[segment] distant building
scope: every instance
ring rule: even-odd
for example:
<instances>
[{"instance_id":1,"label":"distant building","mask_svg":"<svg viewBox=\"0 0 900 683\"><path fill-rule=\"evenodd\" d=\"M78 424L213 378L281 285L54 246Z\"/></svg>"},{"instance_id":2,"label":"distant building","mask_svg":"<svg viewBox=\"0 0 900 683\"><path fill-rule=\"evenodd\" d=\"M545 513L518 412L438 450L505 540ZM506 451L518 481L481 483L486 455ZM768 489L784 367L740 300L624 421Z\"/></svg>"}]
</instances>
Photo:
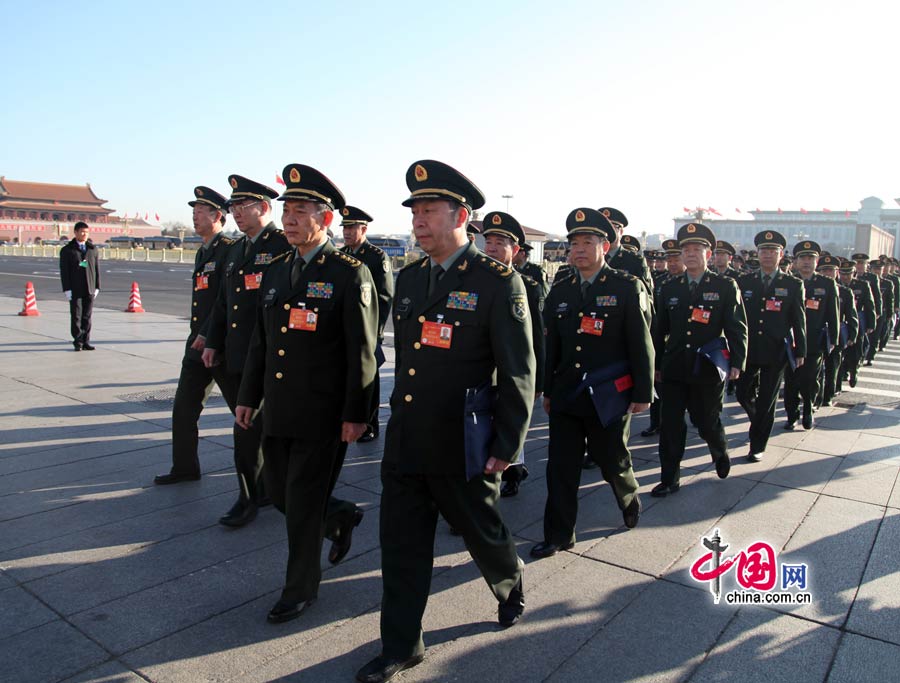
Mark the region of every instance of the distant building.
<instances>
[{"instance_id":1,"label":"distant building","mask_svg":"<svg viewBox=\"0 0 900 683\"><path fill-rule=\"evenodd\" d=\"M72 237L74 224L79 221L87 222L91 229L93 242L101 242L115 235L148 236L160 234L160 228L140 219L123 219L112 214L114 210L103 206L107 200L98 197L89 184L81 185L69 185L10 180L0 175L0 239L24 244L67 236Z\"/></svg>"},{"instance_id":2,"label":"distant building","mask_svg":"<svg viewBox=\"0 0 900 683\"><path fill-rule=\"evenodd\" d=\"M692 220L700 219L713 230L717 238L730 242L738 249L753 249L753 237L762 230L776 230L786 237L790 249L796 242L806 239L818 242L823 249L837 256L847 257L854 252L864 252L873 256L884 254L900 257L900 208L885 208L884 202L875 196L861 200L859 211L783 211L779 210L751 211L752 220L716 219L708 215L687 215L674 219L673 236L679 226Z\"/></svg>"}]
</instances>

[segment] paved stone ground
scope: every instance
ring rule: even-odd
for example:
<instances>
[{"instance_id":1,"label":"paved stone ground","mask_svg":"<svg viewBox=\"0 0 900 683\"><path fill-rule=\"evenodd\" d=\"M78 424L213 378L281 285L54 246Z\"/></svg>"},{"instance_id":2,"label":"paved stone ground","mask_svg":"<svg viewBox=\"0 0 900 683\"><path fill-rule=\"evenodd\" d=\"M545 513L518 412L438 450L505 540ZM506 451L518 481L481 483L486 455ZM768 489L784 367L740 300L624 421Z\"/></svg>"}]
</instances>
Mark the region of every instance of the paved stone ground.
<instances>
[{"instance_id":1,"label":"paved stone ground","mask_svg":"<svg viewBox=\"0 0 900 683\"><path fill-rule=\"evenodd\" d=\"M349 557L336 568L326 562L319 602L299 620L276 627L264 617L279 593L286 555L283 519L269 507L246 529L231 531L215 523L235 498L230 445L231 418L221 401L213 402L201 419L203 480L171 487L153 487L152 478L170 466L170 398L177 379L186 322L173 316L96 311L94 353L71 353L65 304L40 301L41 318L18 318L21 300L0 297L0 657L3 679L19 683L61 681L351 681L355 670L379 652L380 557L377 540L380 442L351 447L337 493L367 509ZM705 449L692 431L681 493L661 501L645 495L640 527L626 532L608 487L595 470L584 474L575 549L544 561L529 561L528 548L541 539L547 435L546 417L536 413L526 450L531 474L518 497L501 503L526 561L527 613L519 625L504 632L496 624L496 606L460 540L439 526L432 591L425 620L428 655L424 663L400 677L402 681L488 680L497 681L880 681L897 680L900 663L900 412L892 406L823 409L813 431L782 432L779 421L765 461L746 463L746 419L732 401L725 410L735 465L727 481L717 480ZM714 603L708 587L691 579L688 569L704 552L700 541L717 527L733 553L760 539L772 544L780 562L809 564L811 605L736 606ZM643 493L659 481L655 444L635 435L633 455ZM873 368L900 361L900 344L893 343ZM737 587L732 571L722 581L725 594ZM643 415L633 423L634 434L647 426ZM383 385L386 398L391 386L389 363Z\"/></svg>"}]
</instances>

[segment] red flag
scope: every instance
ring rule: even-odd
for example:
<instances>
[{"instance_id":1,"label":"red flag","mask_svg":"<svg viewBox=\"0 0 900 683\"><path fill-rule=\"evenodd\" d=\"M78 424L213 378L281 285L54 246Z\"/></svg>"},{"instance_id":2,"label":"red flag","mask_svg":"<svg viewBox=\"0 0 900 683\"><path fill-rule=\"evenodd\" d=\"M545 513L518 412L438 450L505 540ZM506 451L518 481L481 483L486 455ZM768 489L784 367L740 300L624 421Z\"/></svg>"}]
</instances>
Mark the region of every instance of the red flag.
<instances>
[{"instance_id":1,"label":"red flag","mask_svg":"<svg viewBox=\"0 0 900 683\"><path fill-rule=\"evenodd\" d=\"M739 208L735 208L735 211L738 213L742 213L740 209Z\"/></svg>"},{"instance_id":2,"label":"red flag","mask_svg":"<svg viewBox=\"0 0 900 683\"><path fill-rule=\"evenodd\" d=\"M156 221L159 221L160 219L160 217L158 213L156 213L155 216Z\"/></svg>"},{"instance_id":3,"label":"red flag","mask_svg":"<svg viewBox=\"0 0 900 683\"><path fill-rule=\"evenodd\" d=\"M783 213L781 208L779 207L777 210L778 215Z\"/></svg>"},{"instance_id":4,"label":"red flag","mask_svg":"<svg viewBox=\"0 0 900 683\"><path fill-rule=\"evenodd\" d=\"M276 179L276 183L281 185L286 187L286 183L285 183L280 175L276 174L275 179Z\"/></svg>"},{"instance_id":5,"label":"red flag","mask_svg":"<svg viewBox=\"0 0 900 683\"><path fill-rule=\"evenodd\" d=\"M831 210L827 208L823 208L823 212L826 213L831 213Z\"/></svg>"},{"instance_id":6,"label":"red flag","mask_svg":"<svg viewBox=\"0 0 900 683\"><path fill-rule=\"evenodd\" d=\"M709 206L708 211L717 216L721 216L722 214L715 209Z\"/></svg>"},{"instance_id":7,"label":"red flag","mask_svg":"<svg viewBox=\"0 0 900 683\"><path fill-rule=\"evenodd\" d=\"M848 217L850 217L851 213L849 210L846 210L845 212L845 216Z\"/></svg>"},{"instance_id":8,"label":"red flag","mask_svg":"<svg viewBox=\"0 0 900 683\"><path fill-rule=\"evenodd\" d=\"M145 221L149 219L149 215L146 211L145 214L144 219Z\"/></svg>"},{"instance_id":9,"label":"red flag","mask_svg":"<svg viewBox=\"0 0 900 683\"><path fill-rule=\"evenodd\" d=\"M800 211L802 214L806 214L808 213L806 209L801 207L800 210Z\"/></svg>"},{"instance_id":10,"label":"red flag","mask_svg":"<svg viewBox=\"0 0 900 683\"><path fill-rule=\"evenodd\" d=\"M690 213L691 211L692 210L686 207L683 207L683 211L687 213Z\"/></svg>"},{"instance_id":11,"label":"red flag","mask_svg":"<svg viewBox=\"0 0 900 683\"><path fill-rule=\"evenodd\" d=\"M760 212L760 210L757 206L756 211L756 212Z\"/></svg>"}]
</instances>

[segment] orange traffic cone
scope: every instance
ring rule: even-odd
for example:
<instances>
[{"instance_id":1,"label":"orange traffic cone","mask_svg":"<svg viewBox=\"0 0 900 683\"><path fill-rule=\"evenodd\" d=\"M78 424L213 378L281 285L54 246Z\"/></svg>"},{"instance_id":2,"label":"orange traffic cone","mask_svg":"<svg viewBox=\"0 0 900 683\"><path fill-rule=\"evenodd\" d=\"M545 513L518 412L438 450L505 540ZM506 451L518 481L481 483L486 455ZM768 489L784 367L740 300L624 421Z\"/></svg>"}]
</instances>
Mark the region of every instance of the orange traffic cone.
<instances>
[{"instance_id":1,"label":"orange traffic cone","mask_svg":"<svg viewBox=\"0 0 900 683\"><path fill-rule=\"evenodd\" d=\"M29 281L26 283L24 301L23 306L23 310L17 314L21 316L39 316L41 315L37 308L36 301L36 297L33 283Z\"/></svg>"},{"instance_id":2,"label":"orange traffic cone","mask_svg":"<svg viewBox=\"0 0 900 683\"><path fill-rule=\"evenodd\" d=\"M138 283L133 281L129 302L125 312L137 313L141 313L145 312L142 307L140 293Z\"/></svg>"}]
</instances>

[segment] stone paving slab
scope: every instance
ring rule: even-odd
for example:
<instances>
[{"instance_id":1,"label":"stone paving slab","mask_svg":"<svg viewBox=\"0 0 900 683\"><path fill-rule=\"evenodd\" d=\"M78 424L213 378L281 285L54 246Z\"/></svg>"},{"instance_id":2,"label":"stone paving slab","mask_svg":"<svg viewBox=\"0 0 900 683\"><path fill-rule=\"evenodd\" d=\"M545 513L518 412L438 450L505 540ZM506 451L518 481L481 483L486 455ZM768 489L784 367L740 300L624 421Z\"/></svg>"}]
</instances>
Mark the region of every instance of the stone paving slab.
<instances>
[{"instance_id":1,"label":"stone paving slab","mask_svg":"<svg viewBox=\"0 0 900 683\"><path fill-rule=\"evenodd\" d=\"M897 570L897 550L900 545L900 512L891 510L885 517L878 532L874 547L847 624L847 628L857 633L884 640L900 645L900 574Z\"/></svg>"},{"instance_id":2,"label":"stone paving slab","mask_svg":"<svg viewBox=\"0 0 900 683\"><path fill-rule=\"evenodd\" d=\"M0 590L0 604L2 608L0 612L0 641L5 638L57 619L57 614L50 609L43 603L21 587L14 586Z\"/></svg>"},{"instance_id":3,"label":"stone paving slab","mask_svg":"<svg viewBox=\"0 0 900 683\"><path fill-rule=\"evenodd\" d=\"M112 661L96 667L93 667L73 677L65 679L62 683L145 683L146 679L139 676L123 665L114 661Z\"/></svg>"},{"instance_id":4,"label":"stone paving slab","mask_svg":"<svg viewBox=\"0 0 900 683\"><path fill-rule=\"evenodd\" d=\"M108 659L108 654L70 625L58 620L0 640L0 659L3 663L3 675L6 680L22 683L44 683L62 680Z\"/></svg>"},{"instance_id":5,"label":"stone paving slab","mask_svg":"<svg viewBox=\"0 0 900 683\"><path fill-rule=\"evenodd\" d=\"M826 495L884 506L888 504L892 493L896 487L900 466L891 462L863 462L845 457L822 491Z\"/></svg>"},{"instance_id":6,"label":"stone paving slab","mask_svg":"<svg viewBox=\"0 0 900 683\"><path fill-rule=\"evenodd\" d=\"M828 679L828 683L855 683L863 681L887 681L896 679L896 673L900 668L900 646L850 633L846 633L841 642Z\"/></svg>"}]
</instances>

